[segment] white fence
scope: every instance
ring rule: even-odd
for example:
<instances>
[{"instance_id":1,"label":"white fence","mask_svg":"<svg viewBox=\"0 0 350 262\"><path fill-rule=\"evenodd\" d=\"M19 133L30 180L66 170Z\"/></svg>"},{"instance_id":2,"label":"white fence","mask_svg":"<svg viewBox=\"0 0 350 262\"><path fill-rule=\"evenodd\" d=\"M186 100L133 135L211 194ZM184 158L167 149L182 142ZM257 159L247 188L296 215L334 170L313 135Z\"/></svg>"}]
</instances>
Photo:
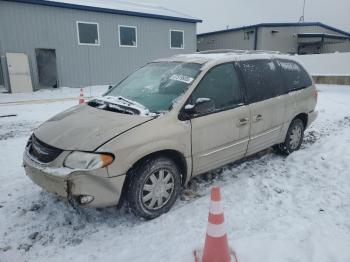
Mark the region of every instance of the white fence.
<instances>
[{"instance_id":1,"label":"white fence","mask_svg":"<svg viewBox=\"0 0 350 262\"><path fill-rule=\"evenodd\" d=\"M296 60L297 59L304 65L311 75L316 76L350 76L350 53L332 53L330 54L322 54L306 55L302 55L296 56Z\"/></svg>"}]
</instances>

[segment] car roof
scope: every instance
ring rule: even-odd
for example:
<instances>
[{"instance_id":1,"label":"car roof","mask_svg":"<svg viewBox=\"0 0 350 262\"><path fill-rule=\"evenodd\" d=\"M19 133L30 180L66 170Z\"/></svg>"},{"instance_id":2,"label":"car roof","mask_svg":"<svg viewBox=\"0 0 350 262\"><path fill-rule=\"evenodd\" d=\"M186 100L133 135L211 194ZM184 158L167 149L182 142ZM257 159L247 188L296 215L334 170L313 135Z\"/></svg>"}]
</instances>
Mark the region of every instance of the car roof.
<instances>
[{"instance_id":1,"label":"car roof","mask_svg":"<svg viewBox=\"0 0 350 262\"><path fill-rule=\"evenodd\" d=\"M296 61L291 55L281 53L276 51L250 50L211 50L209 51L199 52L191 54L182 54L156 60L155 62L170 62L168 61L175 62L193 63L204 64L218 64L226 62L235 61L253 60L260 59L271 59L276 58L287 59L291 60Z\"/></svg>"}]
</instances>

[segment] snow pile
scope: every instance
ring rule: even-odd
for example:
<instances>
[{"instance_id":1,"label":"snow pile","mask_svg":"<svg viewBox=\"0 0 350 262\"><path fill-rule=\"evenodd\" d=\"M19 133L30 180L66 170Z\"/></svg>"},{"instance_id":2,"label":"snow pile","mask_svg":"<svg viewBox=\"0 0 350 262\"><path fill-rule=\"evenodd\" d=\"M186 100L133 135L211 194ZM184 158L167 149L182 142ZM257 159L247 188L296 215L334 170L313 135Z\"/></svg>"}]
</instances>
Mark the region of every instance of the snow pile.
<instances>
[{"instance_id":1,"label":"snow pile","mask_svg":"<svg viewBox=\"0 0 350 262\"><path fill-rule=\"evenodd\" d=\"M350 87L319 86L319 117L307 132L301 150L287 157L276 155L269 149L242 161L226 166L219 170L194 179L170 212L152 221L141 221L129 213L125 208L85 209L71 207L53 195L42 191L26 177L21 166L21 160L24 147L33 126L75 103L66 101L59 103L0 107L3 111L17 113L17 117L0 120L1 130L4 124L8 131L13 131L12 136L0 137L0 185L0 261L193 261L192 251L203 246L208 212L210 186L213 184L221 186L227 228L230 245L235 248L239 261L251 262L259 261L280 262L287 261L310 262L343 262L350 261L350 201L350 181L349 177L350 161ZM25 125L17 131L23 120L27 121Z\"/></svg>"}]
</instances>

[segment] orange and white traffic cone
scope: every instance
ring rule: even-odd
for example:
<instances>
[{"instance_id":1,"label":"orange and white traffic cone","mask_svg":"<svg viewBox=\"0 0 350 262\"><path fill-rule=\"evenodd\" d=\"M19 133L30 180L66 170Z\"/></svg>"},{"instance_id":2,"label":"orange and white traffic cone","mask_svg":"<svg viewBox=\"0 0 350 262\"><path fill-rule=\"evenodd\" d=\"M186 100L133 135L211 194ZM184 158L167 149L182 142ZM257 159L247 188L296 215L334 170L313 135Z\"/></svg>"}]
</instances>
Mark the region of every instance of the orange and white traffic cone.
<instances>
[{"instance_id":1,"label":"orange and white traffic cone","mask_svg":"<svg viewBox=\"0 0 350 262\"><path fill-rule=\"evenodd\" d=\"M83 91L83 88L80 88L79 105L80 104L86 103L85 102Z\"/></svg>"},{"instance_id":2,"label":"orange and white traffic cone","mask_svg":"<svg viewBox=\"0 0 350 262\"><path fill-rule=\"evenodd\" d=\"M204 249L203 251L194 251L195 262L238 262L237 258L233 250L229 248L228 243L226 231L224 221L224 212L220 202L221 200L220 187L214 186L211 190L211 201L209 210L208 223L205 242Z\"/></svg>"}]
</instances>

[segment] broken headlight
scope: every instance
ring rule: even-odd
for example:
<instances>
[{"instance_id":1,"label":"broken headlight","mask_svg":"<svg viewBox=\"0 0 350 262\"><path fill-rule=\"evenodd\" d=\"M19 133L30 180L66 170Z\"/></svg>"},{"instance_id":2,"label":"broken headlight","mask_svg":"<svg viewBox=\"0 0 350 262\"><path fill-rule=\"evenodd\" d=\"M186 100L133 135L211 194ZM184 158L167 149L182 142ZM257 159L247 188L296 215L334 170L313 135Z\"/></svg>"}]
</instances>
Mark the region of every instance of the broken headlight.
<instances>
[{"instance_id":1,"label":"broken headlight","mask_svg":"<svg viewBox=\"0 0 350 262\"><path fill-rule=\"evenodd\" d=\"M104 153L89 153L77 151L73 151L73 152L69 154L66 158L64 162L64 166L73 169L77 169L92 170L100 168L105 167L112 163L114 159L113 155Z\"/></svg>"}]
</instances>

